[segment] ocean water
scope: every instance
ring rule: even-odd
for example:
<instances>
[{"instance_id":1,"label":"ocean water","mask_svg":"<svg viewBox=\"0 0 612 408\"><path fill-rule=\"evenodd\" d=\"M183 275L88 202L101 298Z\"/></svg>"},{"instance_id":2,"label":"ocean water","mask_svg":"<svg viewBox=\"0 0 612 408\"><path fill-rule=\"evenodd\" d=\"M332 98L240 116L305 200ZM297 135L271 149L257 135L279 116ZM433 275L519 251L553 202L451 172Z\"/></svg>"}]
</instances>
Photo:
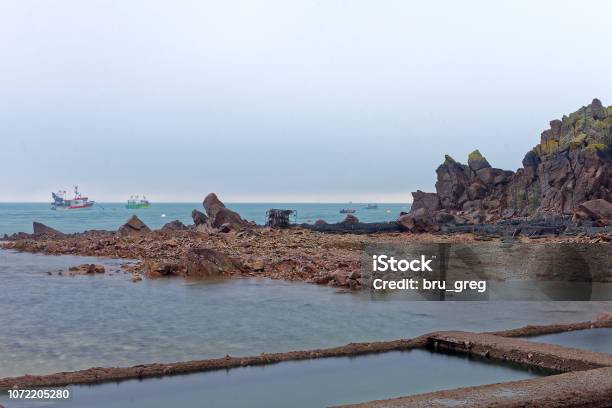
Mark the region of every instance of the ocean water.
<instances>
[{"instance_id":1,"label":"ocean water","mask_svg":"<svg viewBox=\"0 0 612 408\"><path fill-rule=\"evenodd\" d=\"M126 366L155 362L169 362L235 356L258 355L263 352L278 352L337 346L355 342L412 338L431 331L446 330L494 331L527 325L590 320L603 311L612 310L612 302L438 302L372 299L369 293L345 293L331 287L259 278L229 279L196 282L173 278L148 280L132 284L129 275L114 272L123 261L74 256L53 256L0 250L0 377L78 370L96 366ZM56 272L86 262L104 263L108 273L92 276L58 276Z\"/></svg>"},{"instance_id":2,"label":"ocean water","mask_svg":"<svg viewBox=\"0 0 612 408\"><path fill-rule=\"evenodd\" d=\"M127 408L205 407L226 408L246 407L253 408L291 407L298 408L321 407L383 399L453 388L527 379L542 376L545 372L507 364L496 364L484 359L469 358L464 355L435 353L425 350L417 349L405 352L390 352L381 354L300 361L292 361L266 366L258 366L143 380L133 380L89 386L69 386L72 397L66 401L40 403L36 406L54 407ZM21 408L31 406L30 401L9 401L6 394L0 393L0 402L11 408Z\"/></svg>"},{"instance_id":3,"label":"ocean water","mask_svg":"<svg viewBox=\"0 0 612 408\"><path fill-rule=\"evenodd\" d=\"M559 333L549 334L538 336L525 338L525 340L537 342L556 344L569 347L585 349L599 352L612 354L612 328L596 328L592 329L581 330Z\"/></svg>"},{"instance_id":4,"label":"ocean water","mask_svg":"<svg viewBox=\"0 0 612 408\"><path fill-rule=\"evenodd\" d=\"M66 233L80 232L91 229L100 229L115 230L125 222L134 213L153 229L161 228L165 223L177 219L188 225L193 223L191 213L194 208L204 212L202 203L152 203L151 207L144 209L125 209L125 203L96 203L92 208L73 210L51 210L49 203L0 203L0 235L21 232L32 233L32 222L36 220ZM379 204L378 209L365 210L366 203L331 203L327 204L293 203L226 203L227 207L238 212L243 218L264 225L266 211L271 208L290 209L297 210L297 217L291 221L302 223L313 223L320 218L330 223L342 221L346 215L339 212L342 208L352 208L357 210L355 214L362 222L380 222L397 220L401 211L409 211L411 204Z\"/></svg>"}]
</instances>

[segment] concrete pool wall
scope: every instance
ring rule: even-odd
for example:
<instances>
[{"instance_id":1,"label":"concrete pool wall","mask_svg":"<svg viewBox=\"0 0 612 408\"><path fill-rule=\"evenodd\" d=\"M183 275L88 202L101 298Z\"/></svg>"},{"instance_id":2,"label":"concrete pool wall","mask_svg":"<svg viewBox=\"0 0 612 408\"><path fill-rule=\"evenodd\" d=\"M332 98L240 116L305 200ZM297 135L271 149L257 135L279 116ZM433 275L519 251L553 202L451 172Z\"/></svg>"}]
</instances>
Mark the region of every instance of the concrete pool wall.
<instances>
[{"instance_id":1,"label":"concrete pool wall","mask_svg":"<svg viewBox=\"0 0 612 408\"><path fill-rule=\"evenodd\" d=\"M566 373L542 378L442 391L366 403L362 406L384 407L395 406L462 406L466 400L469 406L487 406L494 402L506 400L510 406L518 406L529 401L534 406L554 406L554 396L567 394L568 406L579 406L580 402L589 401L590 406L599 406L597 400L612 400L612 382L610 375L612 368L612 355L542 343L531 342L516 337L599 328L612 327L612 321L605 318L597 321L543 326L531 326L494 333L448 332L435 332L412 339L369 343L353 343L340 347L282 353L264 354L248 357L235 357L164 364L157 363L121 368L97 368L39 376L25 376L0 379L0 389L55 387L76 384L92 384L133 379L139 379L252 366L259 366L283 362L411 350L417 348L428 348L434 351L452 351L482 357L492 362L520 364L527 367L551 370ZM539 391L531 393L530 388Z\"/></svg>"}]
</instances>

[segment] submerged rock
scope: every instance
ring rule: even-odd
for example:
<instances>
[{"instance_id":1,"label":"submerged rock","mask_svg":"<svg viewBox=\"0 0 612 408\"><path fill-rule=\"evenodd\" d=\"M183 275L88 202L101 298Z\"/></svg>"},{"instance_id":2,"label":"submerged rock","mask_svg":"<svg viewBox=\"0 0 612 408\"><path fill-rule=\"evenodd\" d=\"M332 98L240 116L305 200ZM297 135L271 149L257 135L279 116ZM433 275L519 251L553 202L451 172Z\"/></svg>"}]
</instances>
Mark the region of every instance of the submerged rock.
<instances>
[{"instance_id":1,"label":"submerged rock","mask_svg":"<svg viewBox=\"0 0 612 408\"><path fill-rule=\"evenodd\" d=\"M71 267L70 266L69 271L73 273L82 274L88 274L105 273L105 268L103 265L95 264L80 264L82 265Z\"/></svg>"},{"instance_id":2,"label":"submerged rock","mask_svg":"<svg viewBox=\"0 0 612 408\"><path fill-rule=\"evenodd\" d=\"M180 264L176 262L160 261L147 261L146 265L147 276L150 277L173 276L177 276L181 274L183 268Z\"/></svg>"},{"instance_id":3,"label":"submerged rock","mask_svg":"<svg viewBox=\"0 0 612 408\"><path fill-rule=\"evenodd\" d=\"M122 235L141 234L151 232L151 229L134 214L125 224L118 229L118 234Z\"/></svg>"}]
</instances>

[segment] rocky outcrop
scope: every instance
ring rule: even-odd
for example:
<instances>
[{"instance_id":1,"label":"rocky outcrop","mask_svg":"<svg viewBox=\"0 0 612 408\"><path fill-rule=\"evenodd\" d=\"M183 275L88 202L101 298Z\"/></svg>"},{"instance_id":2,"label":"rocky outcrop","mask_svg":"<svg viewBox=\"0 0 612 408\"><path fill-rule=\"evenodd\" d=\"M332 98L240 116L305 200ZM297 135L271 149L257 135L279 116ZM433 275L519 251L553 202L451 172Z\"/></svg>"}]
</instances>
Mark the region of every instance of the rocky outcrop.
<instances>
[{"instance_id":1,"label":"rocky outcrop","mask_svg":"<svg viewBox=\"0 0 612 408\"><path fill-rule=\"evenodd\" d=\"M206 211L208 217L206 221L206 226L211 229L223 230L225 232L232 230L240 230L251 227L250 223L242 219L238 213L226 208L224 204L219 200L215 193L209 193L203 201L203 205Z\"/></svg>"},{"instance_id":2,"label":"rocky outcrop","mask_svg":"<svg viewBox=\"0 0 612 408\"><path fill-rule=\"evenodd\" d=\"M243 267L239 262L228 257L217 251L207 248L196 248L189 250L185 258L184 265L186 269L186 276L198 278L214 276L235 272L240 272Z\"/></svg>"},{"instance_id":3,"label":"rocky outcrop","mask_svg":"<svg viewBox=\"0 0 612 408\"><path fill-rule=\"evenodd\" d=\"M146 273L148 277L175 276L179 275L184 274L184 268L179 262L159 261L154 261L150 260L146 262Z\"/></svg>"},{"instance_id":4,"label":"rocky outcrop","mask_svg":"<svg viewBox=\"0 0 612 408\"><path fill-rule=\"evenodd\" d=\"M575 219L587 219L603 225L610 225L609 213L605 210L612 200L612 107L605 108L597 98L591 104L561 119L550 121L550 128L542 133L540 143L525 155L522 162L523 167L514 172L492 167L484 156L477 149L469 155L467 165L459 163L447 155L443 164L437 168L436 193L413 192L413 203L410 213L399 218L399 225L407 231L434 231L442 224L481 224L519 217L539 217L549 215L571 215L576 213ZM590 211L584 203L597 207L597 211Z\"/></svg>"},{"instance_id":5,"label":"rocky outcrop","mask_svg":"<svg viewBox=\"0 0 612 408\"><path fill-rule=\"evenodd\" d=\"M434 193L428 193L418 190L412 193L413 197L413 202L411 208L414 212L415 211L422 208L429 212L434 212L440 209L440 200L438 194Z\"/></svg>"},{"instance_id":6,"label":"rocky outcrop","mask_svg":"<svg viewBox=\"0 0 612 408\"><path fill-rule=\"evenodd\" d=\"M196 226L203 225L205 225L208 220L208 217L203 213L195 209L194 209L191 214L193 221Z\"/></svg>"},{"instance_id":7,"label":"rocky outcrop","mask_svg":"<svg viewBox=\"0 0 612 408\"><path fill-rule=\"evenodd\" d=\"M165 224L161 229L163 231L178 231L190 229L188 227L179 220L175 220Z\"/></svg>"},{"instance_id":8,"label":"rocky outcrop","mask_svg":"<svg viewBox=\"0 0 612 408\"><path fill-rule=\"evenodd\" d=\"M574 212L574 218L581 220L587 220L596 221L603 226L612 226L612 203L603 199L592 200L587 201L579 205L578 209Z\"/></svg>"},{"instance_id":9,"label":"rocky outcrop","mask_svg":"<svg viewBox=\"0 0 612 408\"><path fill-rule=\"evenodd\" d=\"M105 273L105 268L103 265L95 264L80 264L82 265L71 267L69 268L69 272L73 273L74 274L88 274Z\"/></svg>"},{"instance_id":10,"label":"rocky outcrop","mask_svg":"<svg viewBox=\"0 0 612 408\"><path fill-rule=\"evenodd\" d=\"M121 235L129 235L142 234L146 233L151 232L151 229L134 214L127 222L118 229L118 233Z\"/></svg>"},{"instance_id":11,"label":"rocky outcrop","mask_svg":"<svg viewBox=\"0 0 612 408\"><path fill-rule=\"evenodd\" d=\"M64 235L63 233L53 228L41 223L37 222L33 222L33 234L36 236L40 236L59 237Z\"/></svg>"},{"instance_id":12,"label":"rocky outcrop","mask_svg":"<svg viewBox=\"0 0 612 408\"><path fill-rule=\"evenodd\" d=\"M359 223L359 220L355 215L351 214L347 214L345 218L342 222L342 223L346 225L350 225Z\"/></svg>"},{"instance_id":13,"label":"rocky outcrop","mask_svg":"<svg viewBox=\"0 0 612 408\"><path fill-rule=\"evenodd\" d=\"M434 221L434 214L422 207L414 211L412 211L408 214L404 214L398 219L398 223L402 231L415 232L420 232L437 231L439 228Z\"/></svg>"}]
</instances>

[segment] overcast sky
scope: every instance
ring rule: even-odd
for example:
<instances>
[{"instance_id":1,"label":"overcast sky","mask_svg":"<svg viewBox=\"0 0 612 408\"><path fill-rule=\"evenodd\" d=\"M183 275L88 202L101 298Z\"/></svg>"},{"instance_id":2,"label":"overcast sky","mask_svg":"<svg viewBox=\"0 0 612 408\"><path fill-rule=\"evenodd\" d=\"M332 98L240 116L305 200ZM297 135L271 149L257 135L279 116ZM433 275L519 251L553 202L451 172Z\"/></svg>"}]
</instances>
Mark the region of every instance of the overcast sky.
<instances>
[{"instance_id":1,"label":"overcast sky","mask_svg":"<svg viewBox=\"0 0 612 408\"><path fill-rule=\"evenodd\" d=\"M495 167L515 170L551 120L589 103L594 96L612 106L612 2L608 1L286 1L189 1L1 0L0 5L0 201L49 201L51 191L79 184L83 193L98 201L124 201L131 194L145 194L154 201L200 201L208 191L216 191L224 201L323 201L406 202L414 189L434 190L435 170L446 153L463 162L470 151L477 147Z\"/></svg>"}]
</instances>

